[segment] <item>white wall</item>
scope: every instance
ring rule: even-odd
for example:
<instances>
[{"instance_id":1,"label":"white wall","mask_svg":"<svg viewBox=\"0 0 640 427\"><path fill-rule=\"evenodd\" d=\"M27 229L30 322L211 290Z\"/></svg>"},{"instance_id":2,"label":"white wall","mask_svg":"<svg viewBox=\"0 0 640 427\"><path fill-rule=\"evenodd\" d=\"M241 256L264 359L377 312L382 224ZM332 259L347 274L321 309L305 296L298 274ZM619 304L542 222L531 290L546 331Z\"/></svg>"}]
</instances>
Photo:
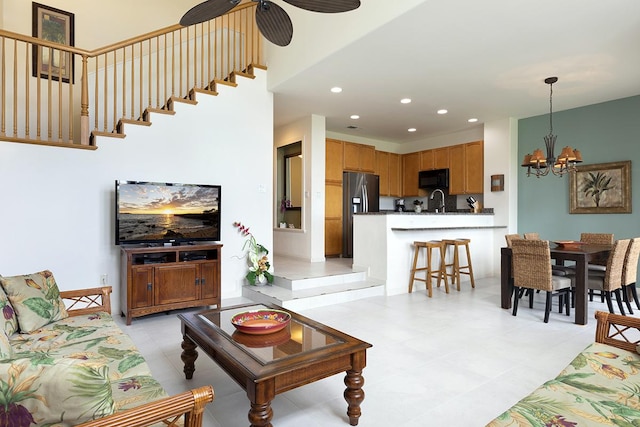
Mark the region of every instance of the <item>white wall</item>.
<instances>
[{"instance_id":1,"label":"white wall","mask_svg":"<svg viewBox=\"0 0 640 427\"><path fill-rule=\"evenodd\" d=\"M291 257L302 259L312 262L324 262L324 205L325 201L324 192L325 166L325 120L323 116L312 115L286 126L281 127L275 130L274 143L274 157L278 147L284 146L302 140L304 188L303 189L304 199L302 224L302 230L274 229L274 250L276 254ZM274 209L279 208L279 202L274 199ZM273 188L276 184L274 177Z\"/></svg>"},{"instance_id":2,"label":"white wall","mask_svg":"<svg viewBox=\"0 0 640 427\"><path fill-rule=\"evenodd\" d=\"M256 80L239 78L237 87L218 87L218 97L198 94L197 106L175 103L175 116L151 114L152 126L125 125L126 139L99 137L95 151L0 142L0 193L2 197L2 244L0 248L0 274L8 276L48 269L52 270L62 290L99 286L100 276L106 273L114 290L114 313L119 312L119 248L114 245L114 183L115 179L214 184L221 184L222 252L222 298L240 297L247 261L239 258L244 240L232 225L235 220L245 222L259 241L268 248L272 247L273 96L266 89L266 72L258 70Z\"/></svg>"}]
</instances>

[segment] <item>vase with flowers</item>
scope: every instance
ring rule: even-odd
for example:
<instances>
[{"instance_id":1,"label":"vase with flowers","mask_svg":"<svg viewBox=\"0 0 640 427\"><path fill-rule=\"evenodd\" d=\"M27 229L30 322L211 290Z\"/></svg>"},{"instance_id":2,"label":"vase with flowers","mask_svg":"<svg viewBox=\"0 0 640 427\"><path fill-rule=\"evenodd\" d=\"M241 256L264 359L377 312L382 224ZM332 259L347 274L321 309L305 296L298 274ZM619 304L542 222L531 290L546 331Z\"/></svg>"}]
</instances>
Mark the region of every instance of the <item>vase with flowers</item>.
<instances>
[{"instance_id":1,"label":"vase with flowers","mask_svg":"<svg viewBox=\"0 0 640 427\"><path fill-rule=\"evenodd\" d=\"M249 266L249 270L245 276L250 285L258 285L266 283L272 284L275 277L269 272L270 266L268 258L269 251L262 245L257 242L254 236L250 231L248 227L237 221L233 224L242 236L247 237L242 249L247 251L247 261Z\"/></svg>"}]
</instances>

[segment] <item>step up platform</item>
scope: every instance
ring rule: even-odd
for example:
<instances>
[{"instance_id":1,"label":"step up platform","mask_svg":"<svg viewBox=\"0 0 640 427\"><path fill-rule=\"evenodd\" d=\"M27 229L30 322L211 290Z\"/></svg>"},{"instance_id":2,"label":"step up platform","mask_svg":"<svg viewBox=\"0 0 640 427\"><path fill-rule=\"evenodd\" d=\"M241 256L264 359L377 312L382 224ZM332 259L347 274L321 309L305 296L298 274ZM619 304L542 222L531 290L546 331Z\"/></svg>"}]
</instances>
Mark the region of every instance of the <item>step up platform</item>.
<instances>
[{"instance_id":1,"label":"step up platform","mask_svg":"<svg viewBox=\"0 0 640 427\"><path fill-rule=\"evenodd\" d=\"M319 307L376 296L384 295L384 284L367 278L366 271L352 271L349 260L329 260L324 263L311 263L280 258L274 260L275 269L274 274L274 283L270 285L255 286L247 285L243 287L242 296L260 303L272 303L295 311Z\"/></svg>"}]
</instances>

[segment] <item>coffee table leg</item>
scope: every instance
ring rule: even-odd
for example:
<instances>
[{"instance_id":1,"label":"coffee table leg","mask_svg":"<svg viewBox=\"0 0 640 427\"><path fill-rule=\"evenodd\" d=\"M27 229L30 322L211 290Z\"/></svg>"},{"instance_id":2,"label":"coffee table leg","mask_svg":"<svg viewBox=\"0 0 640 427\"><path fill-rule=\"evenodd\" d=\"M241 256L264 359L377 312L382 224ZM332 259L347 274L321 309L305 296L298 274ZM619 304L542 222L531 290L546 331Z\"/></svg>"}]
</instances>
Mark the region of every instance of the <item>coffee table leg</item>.
<instances>
[{"instance_id":1,"label":"coffee table leg","mask_svg":"<svg viewBox=\"0 0 640 427\"><path fill-rule=\"evenodd\" d=\"M248 416L250 423L250 427L272 427L271 420L273 417L273 411L270 405L270 402L260 404L252 402L250 410Z\"/></svg>"},{"instance_id":2,"label":"coffee table leg","mask_svg":"<svg viewBox=\"0 0 640 427\"><path fill-rule=\"evenodd\" d=\"M183 351L181 355L181 358L184 364L184 371L186 379L192 379L195 368L195 361L198 356L196 349L196 344L191 341L187 336L183 336L183 341L181 345Z\"/></svg>"},{"instance_id":3,"label":"coffee table leg","mask_svg":"<svg viewBox=\"0 0 640 427\"><path fill-rule=\"evenodd\" d=\"M362 371L348 370L344 382L347 387L344 393L344 397L348 404L347 414L349 418L350 425L354 426L358 425L359 418L361 415L360 403L364 400L365 394L362 388L364 384L364 379L362 375Z\"/></svg>"}]
</instances>

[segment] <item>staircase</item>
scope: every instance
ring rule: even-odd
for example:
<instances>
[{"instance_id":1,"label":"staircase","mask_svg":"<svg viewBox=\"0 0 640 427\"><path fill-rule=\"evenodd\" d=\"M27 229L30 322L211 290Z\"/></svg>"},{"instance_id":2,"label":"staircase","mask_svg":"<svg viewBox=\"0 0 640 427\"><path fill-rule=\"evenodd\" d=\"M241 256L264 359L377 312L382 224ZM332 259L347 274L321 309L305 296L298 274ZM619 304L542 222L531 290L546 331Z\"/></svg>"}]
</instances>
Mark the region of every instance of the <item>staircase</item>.
<instances>
[{"instance_id":1,"label":"staircase","mask_svg":"<svg viewBox=\"0 0 640 427\"><path fill-rule=\"evenodd\" d=\"M322 263L311 263L284 257L274 257L274 281L273 285L253 286L247 285L243 287L242 296L260 303L272 303L295 311L324 306L376 296L384 295L384 284L368 278L366 271L354 271L351 267L351 259L330 259Z\"/></svg>"}]
</instances>

